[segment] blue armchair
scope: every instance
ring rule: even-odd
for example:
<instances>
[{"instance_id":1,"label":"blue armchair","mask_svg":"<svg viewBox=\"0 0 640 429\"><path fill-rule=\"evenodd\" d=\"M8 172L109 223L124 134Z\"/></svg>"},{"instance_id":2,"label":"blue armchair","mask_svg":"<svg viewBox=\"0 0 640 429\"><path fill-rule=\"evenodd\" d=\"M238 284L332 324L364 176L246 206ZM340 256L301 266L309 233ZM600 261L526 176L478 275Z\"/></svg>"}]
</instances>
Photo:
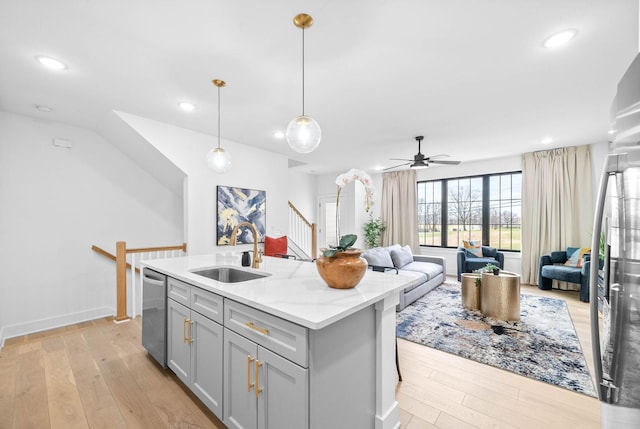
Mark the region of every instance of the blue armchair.
<instances>
[{"instance_id":1,"label":"blue armchair","mask_svg":"<svg viewBox=\"0 0 640 429\"><path fill-rule=\"evenodd\" d=\"M591 262L589 253L585 253L582 257L582 265L577 267L564 265L571 256L581 248L574 247L568 247L566 251L554 251L549 255L544 255L540 257L538 284L539 289L546 290L552 289L552 284L553 280L563 281L567 282L580 284L580 301L585 302L589 302L589 274Z\"/></svg>"},{"instance_id":2,"label":"blue armchair","mask_svg":"<svg viewBox=\"0 0 640 429\"><path fill-rule=\"evenodd\" d=\"M476 257L474 256L463 248L458 248L457 257L457 275L458 281L461 281L461 273L470 273L485 266L490 263L495 265L504 270L504 254L493 247L486 246L482 246L482 257Z\"/></svg>"}]
</instances>

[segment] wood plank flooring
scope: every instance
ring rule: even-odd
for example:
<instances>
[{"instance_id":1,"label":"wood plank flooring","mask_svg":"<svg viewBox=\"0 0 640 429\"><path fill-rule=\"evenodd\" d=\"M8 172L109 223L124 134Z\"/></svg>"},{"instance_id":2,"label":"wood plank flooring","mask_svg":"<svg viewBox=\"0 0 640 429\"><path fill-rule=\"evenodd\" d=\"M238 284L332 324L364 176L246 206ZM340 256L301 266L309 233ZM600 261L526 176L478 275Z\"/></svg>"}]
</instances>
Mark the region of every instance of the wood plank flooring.
<instances>
[{"instance_id":1,"label":"wood plank flooring","mask_svg":"<svg viewBox=\"0 0 640 429\"><path fill-rule=\"evenodd\" d=\"M597 399L544 383L403 340L398 339L399 357L403 380L396 388L396 397L401 409L401 427L407 429L438 428L536 428L600 428L600 405ZM589 321L589 305L579 301L578 292L553 290L543 291L532 285L522 285L521 293L556 297L566 301L588 365L593 378L593 365Z\"/></svg>"},{"instance_id":2,"label":"wood plank flooring","mask_svg":"<svg viewBox=\"0 0 640 429\"><path fill-rule=\"evenodd\" d=\"M102 319L8 340L0 353L0 429L90 428L224 428L223 424L192 395L170 371L161 369L147 355L141 344L141 323L139 318L126 323L116 324L110 319ZM402 340L398 340L399 356L404 381L396 386L396 397L400 405L401 427L407 429L436 428L599 428L599 403L596 399ZM536 287L523 285L522 292L556 297L566 300L588 364L592 366L590 343L588 304L579 302L577 292L539 291Z\"/></svg>"}]
</instances>

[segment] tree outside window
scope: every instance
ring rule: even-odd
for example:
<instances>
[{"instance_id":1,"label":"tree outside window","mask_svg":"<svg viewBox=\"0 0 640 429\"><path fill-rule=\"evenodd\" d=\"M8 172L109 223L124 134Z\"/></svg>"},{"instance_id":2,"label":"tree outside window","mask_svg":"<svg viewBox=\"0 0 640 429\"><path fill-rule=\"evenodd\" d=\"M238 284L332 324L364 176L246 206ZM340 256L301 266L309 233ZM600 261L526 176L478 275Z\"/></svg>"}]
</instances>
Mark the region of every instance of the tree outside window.
<instances>
[{"instance_id":1,"label":"tree outside window","mask_svg":"<svg viewBox=\"0 0 640 429\"><path fill-rule=\"evenodd\" d=\"M458 247L463 240L472 240L504 250L520 251L521 209L521 194L522 176L521 172L478 176L418 182L418 216L420 245L443 247ZM446 213L442 212L446 206Z\"/></svg>"}]
</instances>

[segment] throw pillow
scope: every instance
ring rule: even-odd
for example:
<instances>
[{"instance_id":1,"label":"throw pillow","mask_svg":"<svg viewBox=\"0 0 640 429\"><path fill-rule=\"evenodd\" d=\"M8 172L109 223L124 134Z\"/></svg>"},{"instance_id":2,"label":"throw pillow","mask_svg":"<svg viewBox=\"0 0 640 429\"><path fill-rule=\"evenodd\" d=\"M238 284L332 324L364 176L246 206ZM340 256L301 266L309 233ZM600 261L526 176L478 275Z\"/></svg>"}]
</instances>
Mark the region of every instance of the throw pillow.
<instances>
[{"instance_id":1,"label":"throw pillow","mask_svg":"<svg viewBox=\"0 0 640 429\"><path fill-rule=\"evenodd\" d=\"M465 249L465 254L466 258L476 258L478 257L477 254L469 250Z\"/></svg>"},{"instance_id":2,"label":"throw pillow","mask_svg":"<svg viewBox=\"0 0 640 429\"><path fill-rule=\"evenodd\" d=\"M264 242L264 256L270 256L287 254L288 246L287 238L288 237L284 236L277 238L270 237L265 235Z\"/></svg>"},{"instance_id":3,"label":"throw pillow","mask_svg":"<svg viewBox=\"0 0 640 429\"><path fill-rule=\"evenodd\" d=\"M581 247L576 250L571 254L567 260L564 265L567 266L581 268L582 264L583 257L586 253L590 253L591 249L585 247Z\"/></svg>"},{"instance_id":4,"label":"throw pillow","mask_svg":"<svg viewBox=\"0 0 640 429\"><path fill-rule=\"evenodd\" d=\"M468 251L472 253L477 257L483 257L482 248L482 243L478 241L471 241L463 240L463 248Z\"/></svg>"},{"instance_id":5,"label":"throw pillow","mask_svg":"<svg viewBox=\"0 0 640 429\"><path fill-rule=\"evenodd\" d=\"M395 249L391 251L391 257L393 264L396 268L401 268L409 263L413 262L413 256L411 248L407 245L399 249Z\"/></svg>"},{"instance_id":6,"label":"throw pillow","mask_svg":"<svg viewBox=\"0 0 640 429\"><path fill-rule=\"evenodd\" d=\"M375 248L366 250L362 253L362 257L367 261L369 265L374 266L389 267L393 267L393 264L390 253L387 249L379 247Z\"/></svg>"},{"instance_id":7,"label":"throw pillow","mask_svg":"<svg viewBox=\"0 0 640 429\"><path fill-rule=\"evenodd\" d=\"M498 254L497 248L493 247L491 247L485 246L487 247L482 247L483 258L484 257L488 257L492 258L497 259L497 252Z\"/></svg>"}]
</instances>

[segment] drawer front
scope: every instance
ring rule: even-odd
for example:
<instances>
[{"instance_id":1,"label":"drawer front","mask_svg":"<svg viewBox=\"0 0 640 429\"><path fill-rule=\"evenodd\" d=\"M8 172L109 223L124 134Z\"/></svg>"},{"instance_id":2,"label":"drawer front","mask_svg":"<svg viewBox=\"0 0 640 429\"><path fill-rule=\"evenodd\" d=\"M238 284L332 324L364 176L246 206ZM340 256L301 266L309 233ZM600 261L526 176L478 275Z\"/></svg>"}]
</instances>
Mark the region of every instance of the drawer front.
<instances>
[{"instance_id":1,"label":"drawer front","mask_svg":"<svg viewBox=\"0 0 640 429\"><path fill-rule=\"evenodd\" d=\"M296 363L304 368L308 368L308 333L307 329L299 325L231 300L225 298L224 309L224 326L268 349Z\"/></svg>"},{"instance_id":2,"label":"drawer front","mask_svg":"<svg viewBox=\"0 0 640 429\"><path fill-rule=\"evenodd\" d=\"M177 302L182 304L186 306L190 306L190 293L191 285L188 284L176 279L169 277L167 283L167 296Z\"/></svg>"},{"instance_id":3,"label":"drawer front","mask_svg":"<svg viewBox=\"0 0 640 429\"><path fill-rule=\"evenodd\" d=\"M223 316L223 299L221 296L192 285L191 292L190 308L208 318L223 325L224 314Z\"/></svg>"}]
</instances>

